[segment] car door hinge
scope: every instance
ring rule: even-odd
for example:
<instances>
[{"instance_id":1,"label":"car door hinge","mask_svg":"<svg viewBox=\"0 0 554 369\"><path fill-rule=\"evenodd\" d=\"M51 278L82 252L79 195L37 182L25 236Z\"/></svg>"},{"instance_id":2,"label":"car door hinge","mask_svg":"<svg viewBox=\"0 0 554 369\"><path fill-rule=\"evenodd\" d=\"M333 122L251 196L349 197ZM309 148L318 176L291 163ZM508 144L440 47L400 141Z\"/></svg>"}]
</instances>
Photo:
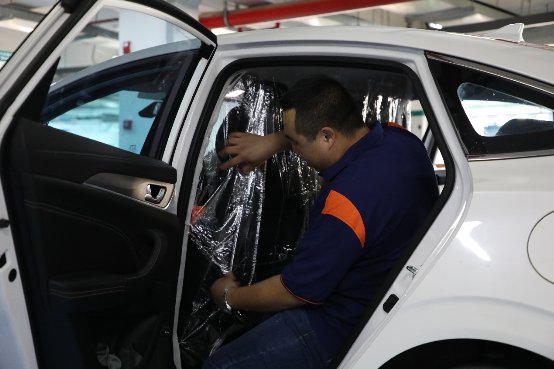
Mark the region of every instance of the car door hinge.
<instances>
[{"instance_id":1,"label":"car door hinge","mask_svg":"<svg viewBox=\"0 0 554 369\"><path fill-rule=\"evenodd\" d=\"M9 227L10 223L11 222L7 219L0 219L0 229L6 228Z\"/></svg>"}]
</instances>

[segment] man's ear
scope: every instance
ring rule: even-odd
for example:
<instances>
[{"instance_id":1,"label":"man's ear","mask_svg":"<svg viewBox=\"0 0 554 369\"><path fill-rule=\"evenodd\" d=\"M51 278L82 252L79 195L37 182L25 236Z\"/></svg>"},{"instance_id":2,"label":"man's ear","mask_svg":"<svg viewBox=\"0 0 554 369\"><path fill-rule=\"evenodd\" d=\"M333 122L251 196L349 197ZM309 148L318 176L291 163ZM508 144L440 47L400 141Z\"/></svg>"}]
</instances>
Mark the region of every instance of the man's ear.
<instances>
[{"instance_id":1,"label":"man's ear","mask_svg":"<svg viewBox=\"0 0 554 369\"><path fill-rule=\"evenodd\" d=\"M320 131L321 136L324 142L325 143L330 145L331 146L334 144L337 138L337 131L330 127L322 127Z\"/></svg>"}]
</instances>

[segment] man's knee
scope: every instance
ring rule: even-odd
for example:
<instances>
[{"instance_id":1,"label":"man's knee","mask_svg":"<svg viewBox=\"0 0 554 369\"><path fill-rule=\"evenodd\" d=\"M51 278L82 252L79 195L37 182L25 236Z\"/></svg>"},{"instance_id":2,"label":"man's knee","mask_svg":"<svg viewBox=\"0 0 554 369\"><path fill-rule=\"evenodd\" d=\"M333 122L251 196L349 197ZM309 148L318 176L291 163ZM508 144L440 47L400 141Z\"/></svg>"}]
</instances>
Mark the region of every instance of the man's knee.
<instances>
[{"instance_id":1,"label":"man's knee","mask_svg":"<svg viewBox=\"0 0 554 369\"><path fill-rule=\"evenodd\" d=\"M207 358L202 367L202 369L229 369L238 368L234 364L233 357L226 354L226 346L223 346L214 353Z\"/></svg>"},{"instance_id":2,"label":"man's knee","mask_svg":"<svg viewBox=\"0 0 554 369\"><path fill-rule=\"evenodd\" d=\"M211 356L205 361L202 367L202 369L224 369L224 367L223 366L219 366L218 364L214 362L213 357L214 356Z\"/></svg>"}]
</instances>

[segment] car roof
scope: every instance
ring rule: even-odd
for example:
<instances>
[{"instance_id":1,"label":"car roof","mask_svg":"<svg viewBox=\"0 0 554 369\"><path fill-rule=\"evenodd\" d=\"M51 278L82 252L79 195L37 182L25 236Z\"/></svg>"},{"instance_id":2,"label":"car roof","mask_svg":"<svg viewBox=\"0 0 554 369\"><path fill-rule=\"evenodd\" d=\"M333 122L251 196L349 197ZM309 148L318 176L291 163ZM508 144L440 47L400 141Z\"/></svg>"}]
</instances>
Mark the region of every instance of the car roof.
<instances>
[{"instance_id":1,"label":"car roof","mask_svg":"<svg viewBox=\"0 0 554 369\"><path fill-rule=\"evenodd\" d=\"M218 36L218 49L233 48L239 45L266 43L286 43L324 41L334 42L339 41L353 43L367 43L382 47L405 48L433 52L465 59L506 70L550 83L554 83L554 73L552 73L552 63L554 59L554 48L542 45L535 45L507 41L475 36L438 31L404 28L374 26L340 26L338 27L304 27L262 30L249 32L242 32Z\"/></svg>"}]
</instances>

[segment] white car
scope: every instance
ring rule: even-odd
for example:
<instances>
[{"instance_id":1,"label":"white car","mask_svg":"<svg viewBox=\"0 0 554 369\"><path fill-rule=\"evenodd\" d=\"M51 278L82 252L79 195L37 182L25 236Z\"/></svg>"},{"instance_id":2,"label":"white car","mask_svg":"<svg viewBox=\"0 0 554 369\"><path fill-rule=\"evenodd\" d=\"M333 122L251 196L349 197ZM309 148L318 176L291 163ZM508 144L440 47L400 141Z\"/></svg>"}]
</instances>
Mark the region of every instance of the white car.
<instances>
[{"instance_id":1,"label":"white car","mask_svg":"<svg viewBox=\"0 0 554 369\"><path fill-rule=\"evenodd\" d=\"M345 369L394 368L554 368L554 53L552 48L502 40L411 29L347 27L265 30L216 37L175 7L159 1L61 1L48 14L0 70L0 176L0 369L68 368L197 368L212 349L249 324L242 316L222 316L202 293L215 274L238 269L247 284L275 271L290 258L305 220L305 211L318 188L318 177L292 154L282 154L251 174L218 171L217 149L227 131L237 128L264 135L280 127L279 95L292 83L307 74L333 75L360 103L360 112L369 124L375 120L396 122L421 137L436 168L441 195L427 221L389 275L357 329L330 366ZM91 36L124 53L117 57L85 43Z\"/></svg>"}]
</instances>

